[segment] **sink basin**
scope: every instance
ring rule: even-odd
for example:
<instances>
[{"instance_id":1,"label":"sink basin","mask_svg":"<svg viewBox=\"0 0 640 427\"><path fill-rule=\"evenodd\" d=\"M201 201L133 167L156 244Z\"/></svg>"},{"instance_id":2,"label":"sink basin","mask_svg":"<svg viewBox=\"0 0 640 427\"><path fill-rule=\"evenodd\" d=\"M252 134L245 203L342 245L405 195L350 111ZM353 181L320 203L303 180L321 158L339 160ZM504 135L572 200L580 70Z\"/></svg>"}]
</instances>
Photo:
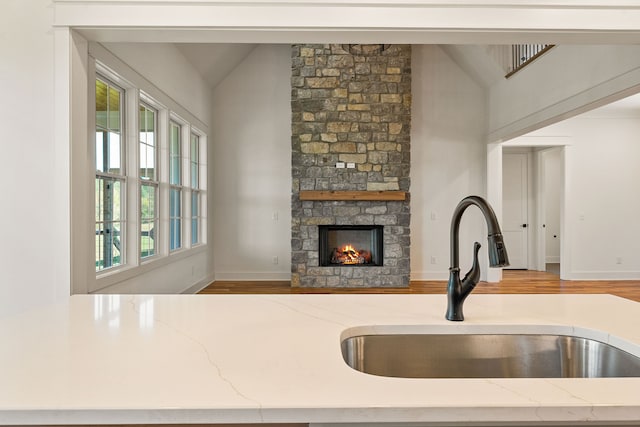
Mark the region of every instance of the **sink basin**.
<instances>
[{"instance_id":1,"label":"sink basin","mask_svg":"<svg viewBox=\"0 0 640 427\"><path fill-rule=\"evenodd\" d=\"M344 360L352 368L368 374L389 377L416 378L583 378L606 377L640 377L640 358L610 345L594 340L580 337L559 335L506 334L381 334L352 336L343 340L341 346Z\"/></svg>"}]
</instances>

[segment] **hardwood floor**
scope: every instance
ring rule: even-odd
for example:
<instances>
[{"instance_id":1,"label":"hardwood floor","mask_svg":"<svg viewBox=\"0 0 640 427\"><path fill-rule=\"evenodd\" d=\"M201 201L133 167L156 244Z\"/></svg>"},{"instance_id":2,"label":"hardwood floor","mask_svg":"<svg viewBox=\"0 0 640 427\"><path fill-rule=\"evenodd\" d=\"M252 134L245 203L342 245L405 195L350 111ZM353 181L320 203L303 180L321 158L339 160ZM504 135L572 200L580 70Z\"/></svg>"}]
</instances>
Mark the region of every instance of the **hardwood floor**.
<instances>
[{"instance_id":1,"label":"hardwood floor","mask_svg":"<svg viewBox=\"0 0 640 427\"><path fill-rule=\"evenodd\" d=\"M473 293L497 293L501 294L518 293L535 293L599 294L608 293L640 302L640 281L568 281L560 280L558 275L551 273L536 271L527 271L505 270L503 274L503 280L498 283L479 282ZM203 294L313 294L368 293L401 294L407 293L416 294L438 294L446 292L446 281L411 281L409 288L292 288L289 281L263 281L257 282L235 281L216 281L199 292Z\"/></svg>"}]
</instances>

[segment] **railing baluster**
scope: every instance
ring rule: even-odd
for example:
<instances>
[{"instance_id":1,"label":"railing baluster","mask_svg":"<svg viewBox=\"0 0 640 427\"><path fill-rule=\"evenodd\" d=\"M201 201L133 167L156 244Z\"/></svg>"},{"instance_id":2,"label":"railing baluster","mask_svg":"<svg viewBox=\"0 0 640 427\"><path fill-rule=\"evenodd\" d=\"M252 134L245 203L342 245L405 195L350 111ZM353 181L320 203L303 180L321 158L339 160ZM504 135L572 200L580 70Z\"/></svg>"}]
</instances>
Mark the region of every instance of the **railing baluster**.
<instances>
[{"instance_id":1,"label":"railing baluster","mask_svg":"<svg viewBox=\"0 0 640 427\"><path fill-rule=\"evenodd\" d=\"M512 45L511 71L504 77L509 77L552 47L555 45L541 44L522 44L520 45Z\"/></svg>"}]
</instances>

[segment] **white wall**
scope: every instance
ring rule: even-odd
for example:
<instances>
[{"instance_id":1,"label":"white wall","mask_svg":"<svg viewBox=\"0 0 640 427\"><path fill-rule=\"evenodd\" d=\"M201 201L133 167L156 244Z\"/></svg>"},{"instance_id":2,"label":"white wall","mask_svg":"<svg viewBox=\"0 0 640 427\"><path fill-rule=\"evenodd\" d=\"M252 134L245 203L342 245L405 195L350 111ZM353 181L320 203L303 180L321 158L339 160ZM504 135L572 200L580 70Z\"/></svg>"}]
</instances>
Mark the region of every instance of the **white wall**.
<instances>
[{"instance_id":1,"label":"white wall","mask_svg":"<svg viewBox=\"0 0 640 427\"><path fill-rule=\"evenodd\" d=\"M486 97L483 89L468 76L437 46L421 45L414 46L412 61L412 81L411 188L411 274L412 280L447 280L450 261L450 226L452 213L460 200L471 194L486 196L485 166L486 162ZM474 239L482 243L481 257L486 258L486 228L480 211L472 205L464 214L461 225L460 258L462 274L470 267ZM483 279L487 272L483 268Z\"/></svg>"},{"instance_id":2,"label":"white wall","mask_svg":"<svg viewBox=\"0 0 640 427\"><path fill-rule=\"evenodd\" d=\"M640 145L637 137L640 133L640 117L597 117L592 114L574 118L532 133L531 136L570 136L573 142L565 154L570 156L570 167L567 171L567 186L571 190L566 196L567 228L565 235L571 259L561 261L567 279L577 280L620 279L640 279L640 223L637 219L640 208L640 193L637 186L640 181L640 169L637 165L640 154Z\"/></svg>"},{"instance_id":3,"label":"white wall","mask_svg":"<svg viewBox=\"0 0 640 427\"><path fill-rule=\"evenodd\" d=\"M291 53L289 45L260 45L214 89L213 95L212 145L213 159L212 173L214 182L213 193L215 204L213 210L216 280L289 280L291 256L291 150L290 63ZM278 264L273 264L273 257L278 257Z\"/></svg>"},{"instance_id":4,"label":"white wall","mask_svg":"<svg viewBox=\"0 0 640 427\"><path fill-rule=\"evenodd\" d=\"M58 229L68 230L67 219L56 216L56 173L60 166L56 162L56 151L53 143L54 125L53 103L54 93L53 81L54 37L51 27L53 16L50 0L37 0L26 2L19 0L3 0L0 12L0 50L2 57L0 64L0 79L3 83L3 98L0 104L0 122L2 126L2 166L0 172L1 201L0 218L2 241L0 245L0 315L19 311L66 298L69 294L69 288L55 284L53 270L60 261L58 254L67 250L66 242L56 239Z\"/></svg>"},{"instance_id":5,"label":"white wall","mask_svg":"<svg viewBox=\"0 0 640 427\"><path fill-rule=\"evenodd\" d=\"M603 105L603 98L612 97L621 97L621 93L638 86L640 79L640 45L561 45L553 48L525 68L508 79L504 79L490 88L489 101L490 120L489 125L489 141L495 141L508 139L556 122L559 117L570 117L580 112L587 111L583 108L592 103Z\"/></svg>"}]
</instances>

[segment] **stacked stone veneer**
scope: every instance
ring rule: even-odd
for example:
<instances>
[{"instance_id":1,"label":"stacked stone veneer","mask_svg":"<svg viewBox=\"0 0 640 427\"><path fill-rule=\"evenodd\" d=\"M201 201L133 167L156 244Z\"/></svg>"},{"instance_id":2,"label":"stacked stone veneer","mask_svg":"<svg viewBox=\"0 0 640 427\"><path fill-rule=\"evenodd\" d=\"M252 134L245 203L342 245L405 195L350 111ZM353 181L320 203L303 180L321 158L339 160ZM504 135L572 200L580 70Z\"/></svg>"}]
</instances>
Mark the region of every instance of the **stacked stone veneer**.
<instances>
[{"instance_id":1,"label":"stacked stone veneer","mask_svg":"<svg viewBox=\"0 0 640 427\"><path fill-rule=\"evenodd\" d=\"M292 286L313 287L408 287L410 268L410 217L409 200L399 201L299 201L300 190L356 190L363 191L394 190L409 191L410 177L411 46L407 45L392 45L383 50L377 45L357 45L350 49L343 45L292 45L292 48L292 254ZM384 244L383 267L360 266L319 267L318 228L321 224L332 225L371 224L384 225ZM356 168L336 169L337 162L354 163Z\"/></svg>"}]
</instances>

